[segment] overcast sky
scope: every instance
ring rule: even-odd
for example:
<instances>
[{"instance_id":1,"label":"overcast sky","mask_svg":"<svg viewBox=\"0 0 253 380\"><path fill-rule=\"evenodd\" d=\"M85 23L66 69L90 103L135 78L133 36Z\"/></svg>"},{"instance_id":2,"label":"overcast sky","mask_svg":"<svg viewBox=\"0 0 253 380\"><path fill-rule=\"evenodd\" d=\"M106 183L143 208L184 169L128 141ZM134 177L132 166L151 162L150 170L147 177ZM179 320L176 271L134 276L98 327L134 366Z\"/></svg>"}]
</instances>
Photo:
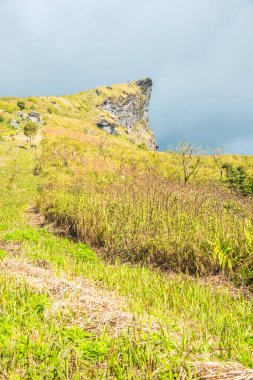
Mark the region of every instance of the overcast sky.
<instances>
[{"instance_id":1,"label":"overcast sky","mask_svg":"<svg viewBox=\"0 0 253 380\"><path fill-rule=\"evenodd\" d=\"M147 76L152 77L154 84L150 113L151 126L157 137L158 143L162 149L186 139L204 147L218 147L227 152L253 154L253 0L38 0L0 0L0 96L54 95L77 92L102 84L121 83Z\"/></svg>"}]
</instances>

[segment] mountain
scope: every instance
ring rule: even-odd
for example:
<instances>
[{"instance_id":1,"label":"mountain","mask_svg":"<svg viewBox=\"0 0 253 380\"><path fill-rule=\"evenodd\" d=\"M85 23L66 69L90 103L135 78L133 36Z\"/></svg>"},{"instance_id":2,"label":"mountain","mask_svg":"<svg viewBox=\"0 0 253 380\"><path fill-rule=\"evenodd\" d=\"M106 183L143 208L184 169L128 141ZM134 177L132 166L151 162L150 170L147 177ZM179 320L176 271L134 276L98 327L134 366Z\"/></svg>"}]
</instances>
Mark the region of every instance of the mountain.
<instances>
[{"instance_id":1,"label":"mountain","mask_svg":"<svg viewBox=\"0 0 253 380\"><path fill-rule=\"evenodd\" d=\"M152 150L156 150L156 141L154 135L149 126L148 112L152 88L152 79L147 78L124 84L100 87L83 92L78 94L55 97L51 96L45 97L29 97L23 99L25 110L20 111L16 103L21 100L14 98L0 98L0 115L2 122L0 126L6 128L10 127L17 131L22 128L22 124L28 119L34 121L34 117L38 117L38 122L44 121L45 125L49 124L53 128L62 125L64 128L68 122L70 128L93 135L99 135L101 131L142 147Z\"/></svg>"}]
</instances>

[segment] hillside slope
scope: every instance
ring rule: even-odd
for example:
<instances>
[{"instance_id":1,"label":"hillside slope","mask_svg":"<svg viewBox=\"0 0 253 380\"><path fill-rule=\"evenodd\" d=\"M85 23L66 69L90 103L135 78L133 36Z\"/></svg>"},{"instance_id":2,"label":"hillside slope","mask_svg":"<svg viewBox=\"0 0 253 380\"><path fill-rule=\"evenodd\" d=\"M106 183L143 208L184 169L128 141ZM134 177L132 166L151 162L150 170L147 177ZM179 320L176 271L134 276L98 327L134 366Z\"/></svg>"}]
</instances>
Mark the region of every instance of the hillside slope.
<instances>
[{"instance_id":1,"label":"hillside slope","mask_svg":"<svg viewBox=\"0 0 253 380\"><path fill-rule=\"evenodd\" d=\"M212 156L185 156L174 152L170 153L151 151L147 147L154 139L148 125L148 110L152 81L147 79L121 85L102 87L78 94L59 97L39 97L22 99L10 98L1 98L2 119L1 126L4 139L10 140L10 131L18 147L28 148L22 128L36 125L35 135L31 137L31 142L39 144L34 172L42 181L36 205L46 217L83 242L91 244L112 260L118 257L131 262L139 262L170 270L203 275L208 272L217 273L224 271L236 281L252 285L252 196L244 197L242 193L234 190L220 169L223 164L234 166L232 185L234 180L240 190L242 183L248 177L252 187L253 156L219 155L219 166ZM190 170L198 162L197 168L186 187L184 181L184 170ZM139 144L141 138L147 142ZM128 140L134 138L136 143Z\"/></svg>"},{"instance_id":2,"label":"hillside slope","mask_svg":"<svg viewBox=\"0 0 253 380\"><path fill-rule=\"evenodd\" d=\"M139 166L149 166L156 169L162 176L182 182L182 171L180 155L161 152L153 152L156 148L156 141L148 120L148 109L152 86L152 81L147 78L125 84L117 84L110 86L103 86L74 95L14 98L0 97L0 138L14 138L23 144L25 140L23 129L29 120L37 120L40 134L36 137L37 141L42 135L48 139L67 139L70 145L74 142L94 154L94 150L106 151L113 158L116 165L123 159L133 162ZM201 163L195 175L195 180L200 181L218 180L220 175L218 168L211 156L202 156ZM222 162L229 162L237 166L244 166L253 176L253 156L234 155L221 155ZM19 111L18 102L24 103L25 109Z\"/></svg>"},{"instance_id":3,"label":"hillside slope","mask_svg":"<svg viewBox=\"0 0 253 380\"><path fill-rule=\"evenodd\" d=\"M147 110L151 86L149 79L128 84L103 87L78 94L59 97L0 98L0 278L0 377L4 379L87 380L122 380L253 379L252 343L253 237L253 198L232 189L222 176L212 156L191 157L193 161L199 160L198 169L186 186L183 181L182 158L180 154L153 151L155 142L148 125ZM244 166L250 175L253 169L253 156L220 155L219 164L229 162L235 167Z\"/></svg>"},{"instance_id":4,"label":"hillside slope","mask_svg":"<svg viewBox=\"0 0 253 380\"><path fill-rule=\"evenodd\" d=\"M81 132L91 135L100 136L101 130L128 142L145 146L151 150L156 150L156 142L153 133L149 127L148 111L150 98L152 89L152 82L150 78L140 80L121 85L115 85L104 87L99 87L79 94L54 97L29 97L24 100L26 109L20 112L17 106L19 99L13 98L0 98L0 118L1 116L0 130L8 132L8 128L12 127L15 132L23 128L24 122L32 118L35 110L35 117L37 112L42 116L41 122L52 127L58 127L60 122L62 127L68 127Z\"/></svg>"}]
</instances>

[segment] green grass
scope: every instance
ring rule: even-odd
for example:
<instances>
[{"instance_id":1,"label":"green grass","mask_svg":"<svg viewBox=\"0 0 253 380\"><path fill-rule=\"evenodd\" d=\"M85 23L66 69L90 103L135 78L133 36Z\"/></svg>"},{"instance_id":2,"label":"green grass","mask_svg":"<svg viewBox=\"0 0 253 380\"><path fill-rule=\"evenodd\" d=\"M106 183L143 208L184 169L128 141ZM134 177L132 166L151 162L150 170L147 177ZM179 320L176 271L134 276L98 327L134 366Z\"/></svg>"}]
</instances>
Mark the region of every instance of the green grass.
<instances>
[{"instance_id":1,"label":"green grass","mask_svg":"<svg viewBox=\"0 0 253 380\"><path fill-rule=\"evenodd\" d=\"M105 336L97 337L76 327L69 327L65 326L61 319L56 317L52 318L48 317L44 318L44 310L50 306L50 301L46 294L41 293L37 294L31 291L25 284L18 283L13 279L2 276L0 278L0 305L1 309L0 324L0 372L2 378L21 379L66 379L70 378L75 379L86 378L92 370L99 377L102 373L96 365L103 361L108 352L110 340Z\"/></svg>"},{"instance_id":2,"label":"green grass","mask_svg":"<svg viewBox=\"0 0 253 380\"><path fill-rule=\"evenodd\" d=\"M21 284L5 276L0 276L1 310L0 327L1 331L0 350L2 376L13 379L143 379L173 379L178 378L180 370L188 371L187 379L195 376L190 374L191 362L199 360L238 361L248 367L253 367L252 354L253 348L252 301L246 299L239 293L224 286L218 288L209 281L205 283L187 276L179 275L168 275L147 267L116 262L112 265L98 257L90 247L82 243L55 236L43 228L36 229L28 225L24 215L26 208L36 201L41 185L41 178L32 175L34 164L32 151L13 148L6 154L6 143L0 143L1 157L5 157L5 166L1 167L0 200L2 206L0 210L0 239L9 242L20 242L23 257L31 262L41 259L47 260L57 273L63 270L70 279L82 276L126 296L129 302L129 310L141 319L157 321L161 327L160 331L147 334L143 331L127 331L116 338L109 337L107 333L90 333L75 327L69 328L60 316L45 317L43 311L50 306L51 301L45 293L34 292L25 283ZM1 259L9 256L2 248L0 253Z\"/></svg>"}]
</instances>

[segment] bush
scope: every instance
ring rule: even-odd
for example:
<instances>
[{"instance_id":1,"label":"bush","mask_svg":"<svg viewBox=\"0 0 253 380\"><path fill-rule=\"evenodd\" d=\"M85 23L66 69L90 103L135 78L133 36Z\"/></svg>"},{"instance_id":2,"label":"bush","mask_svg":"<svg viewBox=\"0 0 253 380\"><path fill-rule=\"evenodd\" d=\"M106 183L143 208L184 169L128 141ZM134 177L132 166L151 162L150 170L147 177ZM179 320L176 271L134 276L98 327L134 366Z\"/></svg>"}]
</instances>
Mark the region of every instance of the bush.
<instances>
[{"instance_id":1,"label":"bush","mask_svg":"<svg viewBox=\"0 0 253 380\"><path fill-rule=\"evenodd\" d=\"M0 123L3 123L4 122L4 118L1 114L0 116Z\"/></svg>"},{"instance_id":2,"label":"bush","mask_svg":"<svg viewBox=\"0 0 253 380\"><path fill-rule=\"evenodd\" d=\"M17 105L20 110L21 111L25 109L25 102L21 100L17 102Z\"/></svg>"},{"instance_id":3,"label":"bush","mask_svg":"<svg viewBox=\"0 0 253 380\"><path fill-rule=\"evenodd\" d=\"M245 196L252 195L253 195L253 178L249 176L246 172L245 168L241 166L235 167L230 163L226 163L221 167L226 170L225 171L226 175L226 181L228 185L232 190L236 191Z\"/></svg>"}]
</instances>

